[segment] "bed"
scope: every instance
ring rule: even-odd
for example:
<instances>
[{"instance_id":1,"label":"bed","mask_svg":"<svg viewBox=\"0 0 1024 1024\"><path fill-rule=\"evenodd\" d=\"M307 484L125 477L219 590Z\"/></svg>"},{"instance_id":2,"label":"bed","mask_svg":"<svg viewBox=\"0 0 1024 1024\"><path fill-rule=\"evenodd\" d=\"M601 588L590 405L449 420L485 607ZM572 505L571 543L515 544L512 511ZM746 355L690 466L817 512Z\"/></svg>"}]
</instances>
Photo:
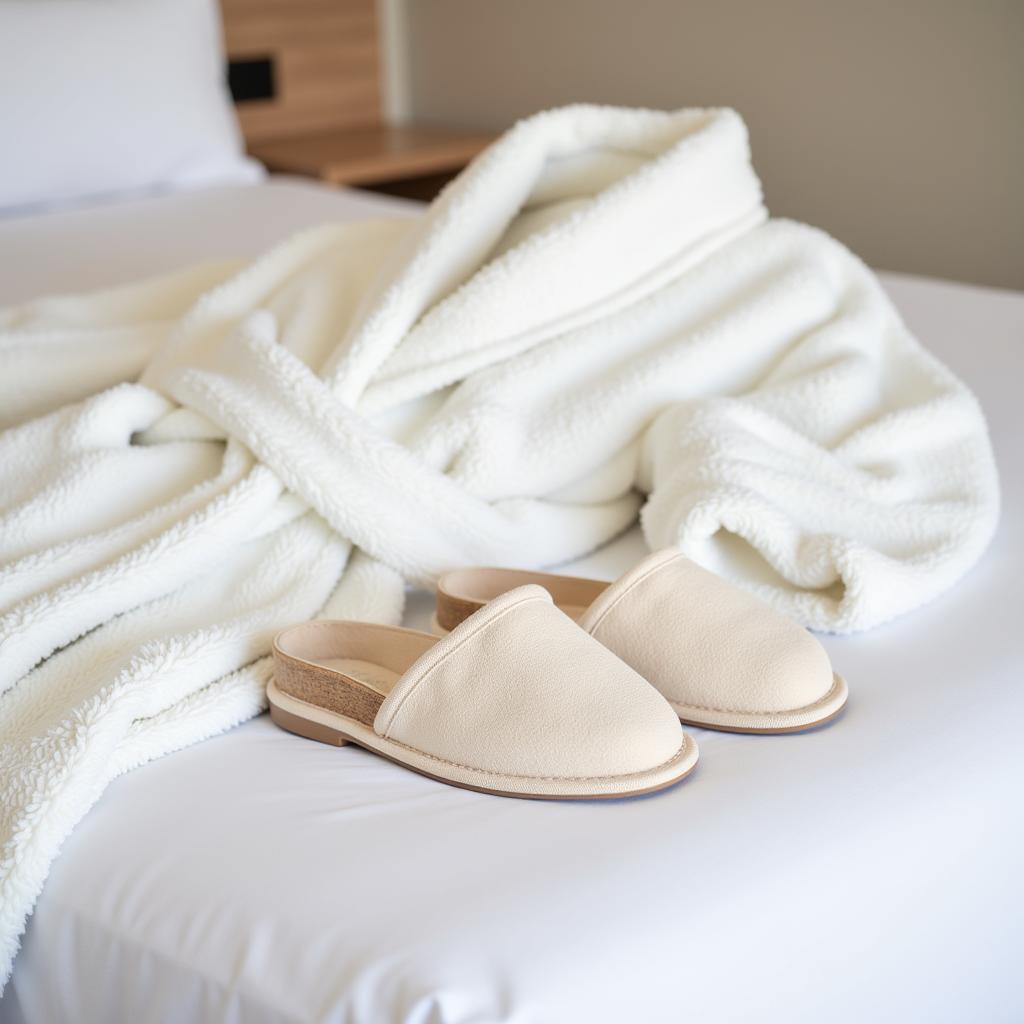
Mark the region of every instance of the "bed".
<instances>
[{"instance_id":1,"label":"bed","mask_svg":"<svg viewBox=\"0 0 1024 1024\"><path fill-rule=\"evenodd\" d=\"M340 750L297 739L261 718L119 778L64 845L33 915L0 1010L0 1022L143 1021L672 1022L693 1019L1011 1021L1024 1014L1024 892L1018 874L1024 854L1024 666L1019 579L1024 562L1024 492L1019 385L1024 367L1024 295L885 273L882 280L912 328L977 392L987 412L1005 489L1002 525L983 562L949 595L907 618L857 637L822 639L851 686L850 706L838 722L802 736L752 737L696 730L703 760L691 780L659 795L606 804L503 800L435 784L351 746ZM273 177L263 184L209 189L0 221L0 304L43 293L99 287L209 257L248 256L310 224L372 215L415 216L415 206L396 200ZM577 573L612 578L641 556L644 542L635 529L573 566ZM431 613L430 595L411 593L406 624L424 628Z\"/></svg>"}]
</instances>

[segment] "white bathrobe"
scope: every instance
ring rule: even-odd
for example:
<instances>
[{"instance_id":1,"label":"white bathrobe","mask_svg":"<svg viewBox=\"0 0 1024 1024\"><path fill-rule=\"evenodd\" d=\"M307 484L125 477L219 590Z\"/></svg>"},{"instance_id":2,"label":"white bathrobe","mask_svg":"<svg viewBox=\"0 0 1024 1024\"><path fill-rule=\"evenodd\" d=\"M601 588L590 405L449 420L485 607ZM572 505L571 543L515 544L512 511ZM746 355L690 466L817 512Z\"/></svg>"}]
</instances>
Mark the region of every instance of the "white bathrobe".
<instances>
[{"instance_id":1,"label":"white bathrobe","mask_svg":"<svg viewBox=\"0 0 1024 1024\"><path fill-rule=\"evenodd\" d=\"M284 625L319 615L398 621L406 581L422 582L457 564L551 565L593 550L639 518L652 548L673 545L815 628L842 632L870 627L914 608L950 587L979 558L997 522L998 485L983 416L969 391L910 336L868 269L827 235L798 224L767 220L742 121L733 111L656 112L573 106L524 120L475 161L420 219L328 226L294 237L248 267L210 266L100 294L44 300L0 314L0 495L0 978L7 975L21 929L63 839L117 773L232 726L262 710L271 636Z\"/></svg>"}]
</instances>

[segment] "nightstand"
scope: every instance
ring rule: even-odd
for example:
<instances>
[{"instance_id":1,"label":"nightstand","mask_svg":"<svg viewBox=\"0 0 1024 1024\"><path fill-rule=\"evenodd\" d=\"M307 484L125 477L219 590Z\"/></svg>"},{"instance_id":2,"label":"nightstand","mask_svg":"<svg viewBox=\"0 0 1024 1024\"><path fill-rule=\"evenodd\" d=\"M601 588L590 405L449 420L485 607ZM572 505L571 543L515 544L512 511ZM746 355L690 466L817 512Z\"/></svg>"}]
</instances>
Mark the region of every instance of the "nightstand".
<instances>
[{"instance_id":1,"label":"nightstand","mask_svg":"<svg viewBox=\"0 0 1024 1024\"><path fill-rule=\"evenodd\" d=\"M420 199L430 199L447 180L459 172L470 160L493 140L492 136L434 127L374 125L354 128L326 129L250 144L250 152L272 171L313 177L330 184L362 187Z\"/></svg>"}]
</instances>

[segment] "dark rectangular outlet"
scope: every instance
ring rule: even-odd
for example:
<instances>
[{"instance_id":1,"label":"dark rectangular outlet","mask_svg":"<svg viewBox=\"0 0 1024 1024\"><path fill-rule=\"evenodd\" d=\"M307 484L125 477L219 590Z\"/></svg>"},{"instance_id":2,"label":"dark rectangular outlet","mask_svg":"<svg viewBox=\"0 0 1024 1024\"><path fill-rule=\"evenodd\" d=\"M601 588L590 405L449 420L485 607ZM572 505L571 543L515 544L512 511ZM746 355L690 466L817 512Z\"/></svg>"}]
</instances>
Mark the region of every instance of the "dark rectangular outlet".
<instances>
[{"instance_id":1,"label":"dark rectangular outlet","mask_svg":"<svg viewBox=\"0 0 1024 1024\"><path fill-rule=\"evenodd\" d=\"M273 57L261 57L228 61L228 82L231 95L236 103L260 100L273 99L276 94Z\"/></svg>"}]
</instances>

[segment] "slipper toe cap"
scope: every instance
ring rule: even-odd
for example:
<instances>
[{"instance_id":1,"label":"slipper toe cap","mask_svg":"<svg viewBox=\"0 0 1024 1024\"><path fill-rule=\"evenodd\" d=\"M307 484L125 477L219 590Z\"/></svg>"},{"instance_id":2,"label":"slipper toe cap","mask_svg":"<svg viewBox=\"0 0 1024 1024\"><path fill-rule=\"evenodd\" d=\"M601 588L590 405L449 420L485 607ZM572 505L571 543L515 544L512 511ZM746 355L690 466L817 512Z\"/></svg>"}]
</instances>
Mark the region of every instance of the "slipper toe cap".
<instances>
[{"instance_id":1,"label":"slipper toe cap","mask_svg":"<svg viewBox=\"0 0 1024 1024\"><path fill-rule=\"evenodd\" d=\"M687 743L676 713L657 690L553 606L549 595L541 587L529 586L508 592L462 623L411 670L381 708L374 728L380 734L443 761L489 775L537 781L567 780L594 781L640 776L678 760Z\"/></svg>"},{"instance_id":2,"label":"slipper toe cap","mask_svg":"<svg viewBox=\"0 0 1024 1024\"><path fill-rule=\"evenodd\" d=\"M591 627L592 634L658 688L685 721L716 727L749 731L801 728L830 716L845 702L845 684L835 676L826 650L810 632L757 598L678 555L661 561L654 572L641 573L617 595L612 593Z\"/></svg>"}]
</instances>

